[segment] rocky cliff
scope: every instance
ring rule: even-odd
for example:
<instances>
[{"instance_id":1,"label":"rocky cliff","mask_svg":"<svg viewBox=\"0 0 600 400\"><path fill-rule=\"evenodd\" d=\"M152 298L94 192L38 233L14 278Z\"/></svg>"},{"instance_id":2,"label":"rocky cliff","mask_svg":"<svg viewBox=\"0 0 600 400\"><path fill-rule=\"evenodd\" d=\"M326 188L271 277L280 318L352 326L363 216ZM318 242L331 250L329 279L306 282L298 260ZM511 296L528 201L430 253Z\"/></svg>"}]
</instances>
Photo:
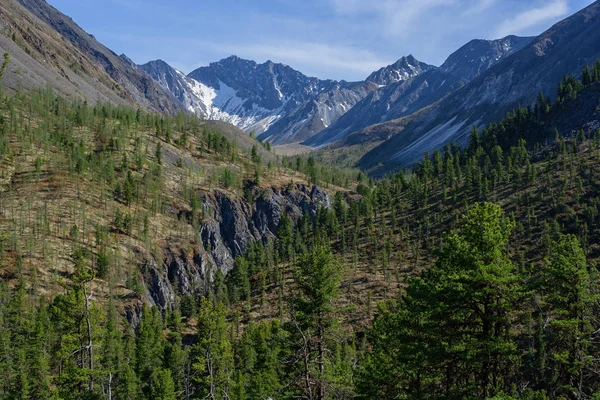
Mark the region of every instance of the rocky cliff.
<instances>
[{"instance_id":1,"label":"rocky cliff","mask_svg":"<svg viewBox=\"0 0 600 400\"><path fill-rule=\"evenodd\" d=\"M162 252L162 259L155 256L146 260L142 267L148 300L163 309L172 307L178 295L201 295L205 293L216 271L220 270L225 274L231 270L235 258L245 253L251 243L255 241L266 241L276 235L282 216L287 215L296 221L304 215L315 216L318 208L331 206L330 197L326 192L317 186L310 188L304 185L296 185L295 187L282 189L272 189L252 188L252 198L256 199L251 205L246 200L217 191L203 193L204 218L200 225L199 232L204 247L195 249L191 252L181 249L165 247ZM127 315L134 324L140 308L128 309Z\"/></svg>"}]
</instances>

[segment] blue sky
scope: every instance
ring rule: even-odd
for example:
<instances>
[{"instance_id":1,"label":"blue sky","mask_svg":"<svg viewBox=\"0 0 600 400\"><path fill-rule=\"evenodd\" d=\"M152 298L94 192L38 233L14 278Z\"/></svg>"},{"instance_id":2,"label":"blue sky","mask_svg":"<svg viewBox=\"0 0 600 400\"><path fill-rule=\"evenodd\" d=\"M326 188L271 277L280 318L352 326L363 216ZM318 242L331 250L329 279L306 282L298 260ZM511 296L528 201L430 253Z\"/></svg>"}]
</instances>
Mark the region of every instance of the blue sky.
<instances>
[{"instance_id":1,"label":"blue sky","mask_svg":"<svg viewBox=\"0 0 600 400\"><path fill-rule=\"evenodd\" d=\"M49 2L118 54L125 53L139 64L161 58L185 73L233 54L260 62L270 60L287 64L307 75L334 79L361 80L380 67L392 63L403 55L412 54L421 61L439 66L448 55L473 38L494 39L510 34L525 35L538 35L554 23L590 4L593 0L211 0L49 0Z\"/></svg>"}]
</instances>

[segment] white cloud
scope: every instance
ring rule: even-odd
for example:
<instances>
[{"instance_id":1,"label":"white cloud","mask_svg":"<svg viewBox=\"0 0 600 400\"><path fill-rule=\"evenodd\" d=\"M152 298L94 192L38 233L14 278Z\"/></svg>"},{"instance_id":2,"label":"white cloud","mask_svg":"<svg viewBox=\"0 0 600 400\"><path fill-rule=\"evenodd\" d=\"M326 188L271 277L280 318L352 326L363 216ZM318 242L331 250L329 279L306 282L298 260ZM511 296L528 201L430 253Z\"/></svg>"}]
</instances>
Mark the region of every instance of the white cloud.
<instances>
[{"instance_id":1,"label":"white cloud","mask_svg":"<svg viewBox=\"0 0 600 400\"><path fill-rule=\"evenodd\" d=\"M421 24L423 18L430 18L433 12L436 17L441 13L449 16L466 15L481 13L496 5L499 0L329 0L336 13L343 16L357 16L363 18L376 18L379 23L373 25L380 27L383 34L399 37L409 37L414 29L415 25Z\"/></svg>"},{"instance_id":2,"label":"white cloud","mask_svg":"<svg viewBox=\"0 0 600 400\"><path fill-rule=\"evenodd\" d=\"M396 36L405 36L410 34L412 24L419 22L419 18L429 11L439 7L450 6L458 3L458 0L330 0L333 8L336 13L343 15L355 15L357 14L374 16L382 22L381 26L386 34L390 34ZM477 0L480 1L490 1L488 0Z\"/></svg>"},{"instance_id":3,"label":"white cloud","mask_svg":"<svg viewBox=\"0 0 600 400\"><path fill-rule=\"evenodd\" d=\"M512 34L516 35L521 34L528 29L548 21L567 15L569 11L569 9L567 0L552 0L542 6L525 11L503 21L496 31L496 37L503 37Z\"/></svg>"},{"instance_id":4,"label":"white cloud","mask_svg":"<svg viewBox=\"0 0 600 400\"><path fill-rule=\"evenodd\" d=\"M465 10L464 14L467 15L481 13L496 5L498 1L499 0L479 0L469 8Z\"/></svg>"}]
</instances>

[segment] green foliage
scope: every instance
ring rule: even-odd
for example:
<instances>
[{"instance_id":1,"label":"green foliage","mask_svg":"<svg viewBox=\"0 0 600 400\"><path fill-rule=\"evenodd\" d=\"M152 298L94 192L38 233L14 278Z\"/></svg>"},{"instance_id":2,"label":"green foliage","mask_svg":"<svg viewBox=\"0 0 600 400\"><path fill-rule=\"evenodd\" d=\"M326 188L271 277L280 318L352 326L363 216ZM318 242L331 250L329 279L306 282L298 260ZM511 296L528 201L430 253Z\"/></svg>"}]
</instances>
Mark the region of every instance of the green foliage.
<instances>
[{"instance_id":1,"label":"green foliage","mask_svg":"<svg viewBox=\"0 0 600 400\"><path fill-rule=\"evenodd\" d=\"M106 253L102 252L99 252L96 262L96 267L97 271L96 276L100 278L105 278L108 276L110 265L109 259Z\"/></svg>"},{"instance_id":2,"label":"green foliage","mask_svg":"<svg viewBox=\"0 0 600 400\"><path fill-rule=\"evenodd\" d=\"M10 54L7 52L5 52L3 56L4 58L4 60L1 66L0 67L0 83L2 82L8 66L10 62Z\"/></svg>"},{"instance_id":3,"label":"green foliage","mask_svg":"<svg viewBox=\"0 0 600 400\"><path fill-rule=\"evenodd\" d=\"M315 247L312 251L299 257L295 267L295 280L298 290L293 299L292 320L295 329L294 336L296 340L296 357L302 361L300 372L302 379L302 393L307 398L325 399L327 395L328 389L331 385L331 380L326 371L326 364L330 362L331 336L336 325L333 315L333 306L332 301L337 297L341 271L340 267L330 250L324 247Z\"/></svg>"},{"instance_id":4,"label":"green foliage","mask_svg":"<svg viewBox=\"0 0 600 400\"><path fill-rule=\"evenodd\" d=\"M162 145L159 141L156 147L155 154L156 163L159 165L162 165Z\"/></svg>"},{"instance_id":5,"label":"green foliage","mask_svg":"<svg viewBox=\"0 0 600 400\"><path fill-rule=\"evenodd\" d=\"M600 283L596 271L590 273L585 255L577 238L572 235L561 235L553 246L553 253L542 275L542 292L548 305L549 320L543 332L545 340L544 346L548 365L544 372L546 376L546 388L551 395L558 397L576 393L578 398L593 394L581 384L586 381L588 375L598 367L598 363L591 354L594 347L594 340L599 322L597 314L600 297L598 290Z\"/></svg>"},{"instance_id":6,"label":"green foliage","mask_svg":"<svg viewBox=\"0 0 600 400\"><path fill-rule=\"evenodd\" d=\"M364 398L382 397L455 398L473 397L486 398L510 387L511 381L501 378L513 373L518 364L518 353L512 337L511 325L521 299L518 278L506 252L509 237L512 227L498 207L490 204L476 205L468 212L460 230L449 235L439 253L438 259L432 268L410 282L406 294L392 308L382 307L371 332L374 351L364 364L359 385Z\"/></svg>"},{"instance_id":7,"label":"green foliage","mask_svg":"<svg viewBox=\"0 0 600 400\"><path fill-rule=\"evenodd\" d=\"M198 386L197 398L228 399L231 388L230 384L234 371L234 356L232 346L227 336L227 328L225 320L226 310L223 304L213 304L206 298L202 298L199 305L197 331L197 342L192 352L193 358L192 368L195 372L195 382Z\"/></svg>"}]
</instances>

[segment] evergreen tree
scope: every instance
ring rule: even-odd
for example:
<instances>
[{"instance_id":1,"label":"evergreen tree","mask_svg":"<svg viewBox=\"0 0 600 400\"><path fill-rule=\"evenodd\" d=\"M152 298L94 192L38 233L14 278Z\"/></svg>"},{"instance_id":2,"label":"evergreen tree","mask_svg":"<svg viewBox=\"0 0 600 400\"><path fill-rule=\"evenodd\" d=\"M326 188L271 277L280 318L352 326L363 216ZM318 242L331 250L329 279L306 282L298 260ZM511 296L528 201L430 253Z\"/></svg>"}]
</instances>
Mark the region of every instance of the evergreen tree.
<instances>
[{"instance_id":1,"label":"evergreen tree","mask_svg":"<svg viewBox=\"0 0 600 400\"><path fill-rule=\"evenodd\" d=\"M459 398L470 397L487 398L509 388L518 360L515 342L511 338L512 319L519 304L519 289L517 276L506 252L506 248L512 225L503 215L499 207L489 204L477 205L469 211L460 230L447 236L434 266L409 282L406 295L399 301L396 309L384 308L373 329L374 352L364 365L359 387L364 397L392 398L399 396L422 398Z\"/></svg>"},{"instance_id":2,"label":"evergreen tree","mask_svg":"<svg viewBox=\"0 0 600 400\"><path fill-rule=\"evenodd\" d=\"M543 272L543 288L546 301L551 308L547 330L544 334L546 338L546 347L550 361L551 374L553 378L548 389L557 397L575 394L576 398L585 398L600 389L597 379L593 379L594 371L598 371L599 364L592 354L593 339L600 326L600 320L597 313L600 298L597 289L600 282L596 272L590 273L584 253L577 238L571 234L559 237L553 248L553 254Z\"/></svg>"},{"instance_id":3,"label":"evergreen tree","mask_svg":"<svg viewBox=\"0 0 600 400\"><path fill-rule=\"evenodd\" d=\"M0 67L0 87L2 83L7 69L10 62L10 56L8 52L5 52L3 56L4 58L3 64Z\"/></svg>"},{"instance_id":4,"label":"evergreen tree","mask_svg":"<svg viewBox=\"0 0 600 400\"><path fill-rule=\"evenodd\" d=\"M161 142L158 142L156 147L155 156L156 162L159 166L162 165L162 146Z\"/></svg>"},{"instance_id":5,"label":"evergreen tree","mask_svg":"<svg viewBox=\"0 0 600 400\"><path fill-rule=\"evenodd\" d=\"M295 267L295 282L298 287L298 291L293 300L293 312L292 319L294 326L292 330L298 337L298 356L302 359L303 395L310 399L324 400L327 394L328 380L325 371L326 364L330 354L331 330L335 324L333 301L338 294L341 269L330 250L324 247L317 247L307 254L300 256Z\"/></svg>"},{"instance_id":6,"label":"evergreen tree","mask_svg":"<svg viewBox=\"0 0 600 400\"><path fill-rule=\"evenodd\" d=\"M214 304L204 297L201 300L198 314L197 333L197 340L192 353L194 359L192 368L195 372L196 391L196 398L201 399L208 398L212 400L229 399L232 388L234 370L233 359L233 350L227 334L227 325L225 320L226 310L222 303Z\"/></svg>"}]
</instances>

